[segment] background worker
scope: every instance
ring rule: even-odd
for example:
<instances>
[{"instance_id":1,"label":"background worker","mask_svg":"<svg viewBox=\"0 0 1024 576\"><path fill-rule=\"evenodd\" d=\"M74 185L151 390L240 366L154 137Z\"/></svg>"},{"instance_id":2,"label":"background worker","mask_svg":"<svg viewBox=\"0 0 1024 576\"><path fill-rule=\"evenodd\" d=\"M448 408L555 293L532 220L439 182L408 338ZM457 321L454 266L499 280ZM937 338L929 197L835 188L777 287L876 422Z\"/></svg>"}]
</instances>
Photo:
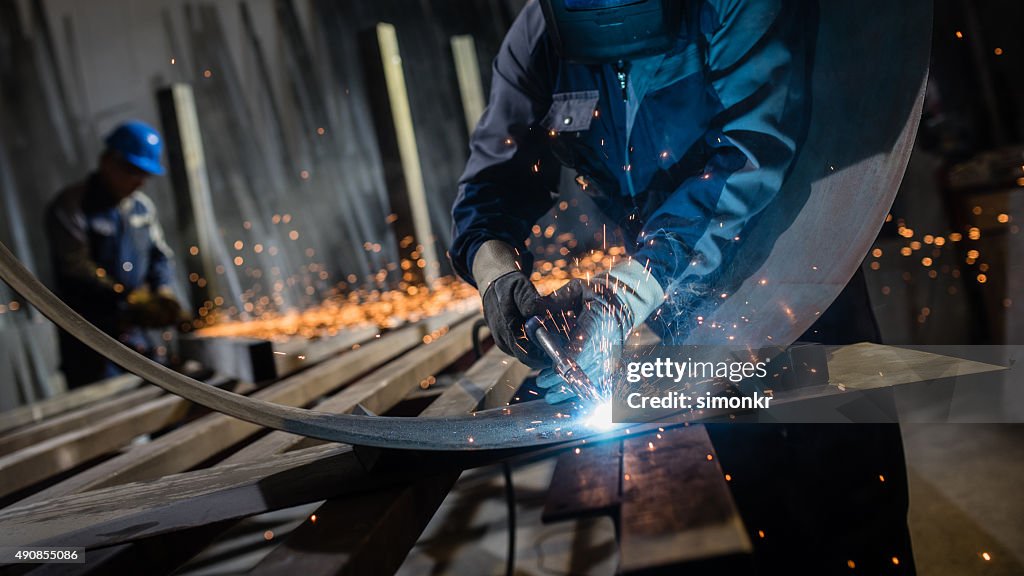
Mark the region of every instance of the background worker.
<instances>
[{"instance_id":1,"label":"background worker","mask_svg":"<svg viewBox=\"0 0 1024 576\"><path fill-rule=\"evenodd\" d=\"M97 169L83 181L62 190L47 210L46 225L56 277L57 292L66 303L99 328L139 352L156 359L156 348L144 329L171 326L182 319L182 309L174 293L172 253L165 242L154 204L140 189L149 177L165 173L160 161L163 146L161 135L143 122L131 121L118 126L107 136ZM121 369L62 331L60 337L62 368L70 389L121 373Z\"/></svg>"},{"instance_id":2,"label":"background worker","mask_svg":"<svg viewBox=\"0 0 1024 576\"><path fill-rule=\"evenodd\" d=\"M623 231L630 258L587 284L573 283L566 292L579 320L570 336L577 362L593 382L602 382L630 331L646 321L669 344L685 340L693 312L707 302L715 278L730 265L734 244L780 190L807 128L807 82L816 17L815 2L771 0L545 0L528 4L509 31L495 61L490 102L471 140L471 153L453 209L452 263L457 272L481 291L486 318L498 347L531 366L545 369L551 362L524 336L523 322L549 305L566 305L543 300L529 279L533 261L524 244L532 226L555 203L560 167L574 168L596 206ZM746 477L731 485L753 538L758 564L766 573L847 573L850 558L867 571L892 569L891 557L901 557L900 572L914 572L906 521L906 481L899 431L897 426L725 426L709 427L723 466ZM859 273L808 335L832 343L879 340L863 278ZM549 369L538 380L554 403L572 396ZM886 469L892 482L882 494L853 470ZM767 525L776 536L770 543L755 535Z\"/></svg>"}]
</instances>

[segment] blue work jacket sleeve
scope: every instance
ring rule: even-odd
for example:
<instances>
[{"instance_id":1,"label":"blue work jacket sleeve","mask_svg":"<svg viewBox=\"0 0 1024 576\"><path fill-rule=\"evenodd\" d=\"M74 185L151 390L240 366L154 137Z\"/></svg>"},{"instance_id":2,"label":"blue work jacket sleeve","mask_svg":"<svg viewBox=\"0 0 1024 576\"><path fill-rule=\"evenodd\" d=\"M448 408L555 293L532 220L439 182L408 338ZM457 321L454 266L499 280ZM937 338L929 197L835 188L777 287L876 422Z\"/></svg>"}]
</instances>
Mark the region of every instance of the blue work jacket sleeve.
<instances>
[{"instance_id":1,"label":"blue work jacket sleeve","mask_svg":"<svg viewBox=\"0 0 1024 576\"><path fill-rule=\"evenodd\" d=\"M538 125L550 106L555 63L554 50L544 34L543 16L537 5L529 5L520 14L508 32L493 65L493 75L489 103L471 138L470 157L459 183L459 191L452 210L453 228L450 258L455 270L462 278L475 285L471 276L472 262L478 248L487 240L501 240L516 248L522 256L522 264L528 273L533 261L524 245L534 222L553 205L560 167L545 140L547 136Z\"/></svg>"},{"instance_id":2,"label":"blue work jacket sleeve","mask_svg":"<svg viewBox=\"0 0 1024 576\"><path fill-rule=\"evenodd\" d=\"M639 247L634 256L640 263L646 264L676 307L690 308L684 300L707 298L713 280L728 264L746 225L771 202L780 189L796 152L796 144L805 129L804 97L806 70L803 44L808 41L797 23L806 15L788 13L796 3L779 0L720 0L707 3L701 24L707 43L707 79L720 107L703 138L707 159L703 172L685 180L649 217L637 240Z\"/></svg>"},{"instance_id":3,"label":"blue work jacket sleeve","mask_svg":"<svg viewBox=\"0 0 1024 576\"><path fill-rule=\"evenodd\" d=\"M80 211L71 209L59 203L55 203L47 210L45 223L47 235L50 245L54 268L64 297L74 293L76 298L91 301L99 306L116 307L123 304L125 296L122 290L116 290L114 279L91 258L85 217Z\"/></svg>"},{"instance_id":4,"label":"blue work jacket sleeve","mask_svg":"<svg viewBox=\"0 0 1024 576\"><path fill-rule=\"evenodd\" d=\"M167 244L164 235L155 207L151 199L140 194L139 198L152 219L148 227L150 239L149 252L150 264L146 276L146 280L152 290L173 289L175 281L174 275L173 252Z\"/></svg>"},{"instance_id":5,"label":"blue work jacket sleeve","mask_svg":"<svg viewBox=\"0 0 1024 576\"><path fill-rule=\"evenodd\" d=\"M158 223L152 224L153 243L151 249L151 263L147 278L149 285L156 290L174 288L174 267L171 252L162 235L162 229Z\"/></svg>"}]
</instances>

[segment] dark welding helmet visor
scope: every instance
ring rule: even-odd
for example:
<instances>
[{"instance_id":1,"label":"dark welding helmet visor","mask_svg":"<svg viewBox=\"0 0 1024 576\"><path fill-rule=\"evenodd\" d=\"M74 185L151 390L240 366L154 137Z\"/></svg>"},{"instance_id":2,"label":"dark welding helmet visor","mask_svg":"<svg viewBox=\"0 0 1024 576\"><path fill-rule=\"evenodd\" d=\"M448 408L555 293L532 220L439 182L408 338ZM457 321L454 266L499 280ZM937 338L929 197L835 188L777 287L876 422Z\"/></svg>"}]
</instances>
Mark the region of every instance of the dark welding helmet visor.
<instances>
[{"instance_id":1,"label":"dark welding helmet visor","mask_svg":"<svg viewBox=\"0 0 1024 576\"><path fill-rule=\"evenodd\" d=\"M679 31L683 0L540 0L549 33L561 57L569 61L592 64L624 61L665 52L671 47Z\"/></svg>"}]
</instances>

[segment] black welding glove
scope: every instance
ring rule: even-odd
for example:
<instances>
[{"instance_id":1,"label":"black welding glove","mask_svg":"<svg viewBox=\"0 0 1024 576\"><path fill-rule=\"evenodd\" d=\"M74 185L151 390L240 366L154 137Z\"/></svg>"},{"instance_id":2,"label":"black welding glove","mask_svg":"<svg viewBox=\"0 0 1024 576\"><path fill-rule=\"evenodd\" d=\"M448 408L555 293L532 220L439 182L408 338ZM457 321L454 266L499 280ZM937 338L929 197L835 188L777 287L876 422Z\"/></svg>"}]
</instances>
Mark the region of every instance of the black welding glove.
<instances>
[{"instance_id":1,"label":"black welding glove","mask_svg":"<svg viewBox=\"0 0 1024 576\"><path fill-rule=\"evenodd\" d=\"M132 291L126 298L128 318L129 323L135 326L146 328L160 328L172 325L180 321L183 313L181 306L173 295L164 291L152 292L145 288Z\"/></svg>"},{"instance_id":2,"label":"black welding glove","mask_svg":"<svg viewBox=\"0 0 1024 576\"><path fill-rule=\"evenodd\" d=\"M526 337L524 327L526 320L533 316L544 314L548 308L526 273L521 270L516 250L504 242L496 240L486 241L478 250L472 265L473 277L482 296L485 319L498 348L532 368L543 368L551 365L550 359Z\"/></svg>"},{"instance_id":3,"label":"black welding glove","mask_svg":"<svg viewBox=\"0 0 1024 576\"><path fill-rule=\"evenodd\" d=\"M170 325L190 322L192 318L184 309L180 302L172 290L166 289L158 289L156 298L157 303L163 314L163 321Z\"/></svg>"}]
</instances>

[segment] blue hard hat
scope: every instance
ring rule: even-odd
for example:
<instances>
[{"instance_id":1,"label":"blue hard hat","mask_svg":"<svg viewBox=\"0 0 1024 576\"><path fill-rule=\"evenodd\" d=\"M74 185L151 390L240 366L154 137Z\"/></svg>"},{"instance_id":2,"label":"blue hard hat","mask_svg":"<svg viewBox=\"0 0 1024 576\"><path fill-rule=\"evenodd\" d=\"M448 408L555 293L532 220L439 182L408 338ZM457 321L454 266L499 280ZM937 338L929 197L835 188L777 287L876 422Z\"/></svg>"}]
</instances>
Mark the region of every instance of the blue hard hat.
<instances>
[{"instance_id":1,"label":"blue hard hat","mask_svg":"<svg viewBox=\"0 0 1024 576\"><path fill-rule=\"evenodd\" d=\"M117 127L106 137L105 142L107 151L115 152L132 165L152 175L162 175L165 171L160 161L164 141L158 131L149 125L140 121L129 121Z\"/></svg>"}]
</instances>

